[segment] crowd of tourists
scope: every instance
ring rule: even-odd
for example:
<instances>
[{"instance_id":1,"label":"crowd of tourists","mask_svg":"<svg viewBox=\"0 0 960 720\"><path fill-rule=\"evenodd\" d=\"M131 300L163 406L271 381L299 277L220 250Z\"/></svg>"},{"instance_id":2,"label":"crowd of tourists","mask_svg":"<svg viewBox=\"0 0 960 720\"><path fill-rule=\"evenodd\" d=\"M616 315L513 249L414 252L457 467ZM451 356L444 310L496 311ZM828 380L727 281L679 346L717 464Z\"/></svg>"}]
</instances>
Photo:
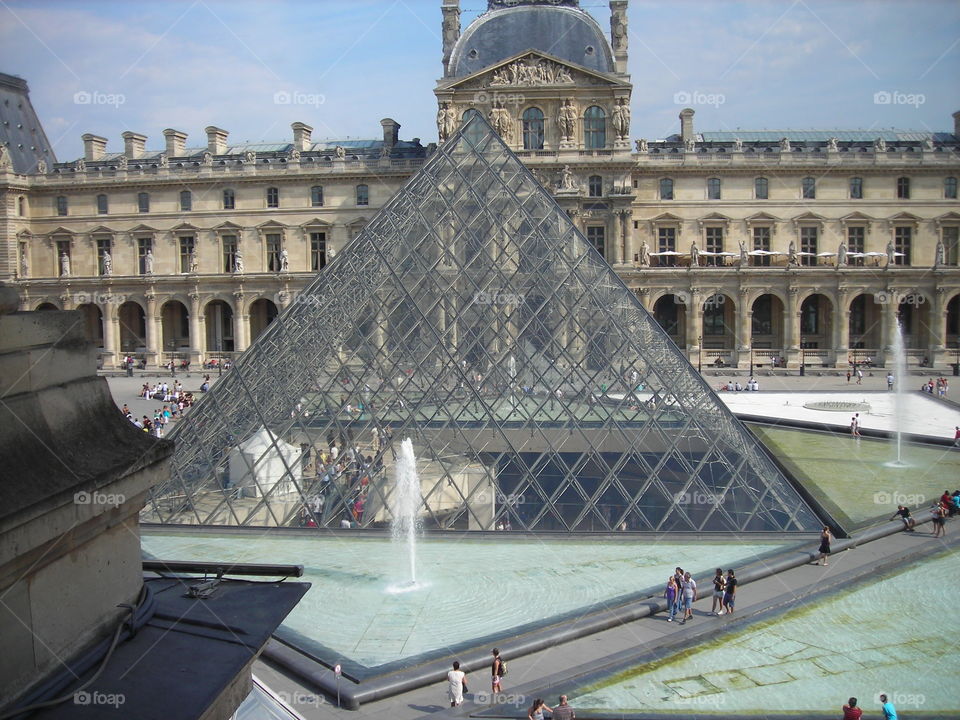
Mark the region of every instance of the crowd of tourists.
<instances>
[{"instance_id":1,"label":"crowd of tourists","mask_svg":"<svg viewBox=\"0 0 960 720\"><path fill-rule=\"evenodd\" d=\"M668 580L663 596L667 600L668 622L674 622L677 614L681 612L681 626L693 618L693 603L700 597L697 585L690 572L684 570L678 566ZM727 614L732 615L734 611L738 582L733 569L729 569L725 576L722 568L717 568L712 581L712 608L709 615L720 616Z\"/></svg>"},{"instance_id":2,"label":"crowd of tourists","mask_svg":"<svg viewBox=\"0 0 960 720\"><path fill-rule=\"evenodd\" d=\"M159 438L164 437L167 426L172 422L182 418L186 412L195 402L193 393L184 390L181 382L177 381L172 384L164 382L154 384L144 383L139 393L140 399L155 400L163 404L150 414L146 414L138 418L130 409L127 404L123 404L122 411L126 418L136 427Z\"/></svg>"}]
</instances>

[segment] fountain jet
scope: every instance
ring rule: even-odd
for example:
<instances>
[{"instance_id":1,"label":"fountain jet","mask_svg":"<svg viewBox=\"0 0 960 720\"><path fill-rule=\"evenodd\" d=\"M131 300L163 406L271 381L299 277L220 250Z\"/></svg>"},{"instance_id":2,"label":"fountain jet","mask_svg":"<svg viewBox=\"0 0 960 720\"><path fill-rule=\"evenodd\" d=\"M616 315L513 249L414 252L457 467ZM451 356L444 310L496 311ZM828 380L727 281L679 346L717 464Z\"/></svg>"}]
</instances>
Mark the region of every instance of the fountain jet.
<instances>
[{"instance_id":1,"label":"fountain jet","mask_svg":"<svg viewBox=\"0 0 960 720\"><path fill-rule=\"evenodd\" d=\"M395 485L391 505L392 518L391 525L392 538L395 542L404 544L408 558L409 572L408 585L413 586L417 584L416 575L416 538L420 526L419 513L421 502L420 485L411 438L406 438L401 442L395 466Z\"/></svg>"}]
</instances>

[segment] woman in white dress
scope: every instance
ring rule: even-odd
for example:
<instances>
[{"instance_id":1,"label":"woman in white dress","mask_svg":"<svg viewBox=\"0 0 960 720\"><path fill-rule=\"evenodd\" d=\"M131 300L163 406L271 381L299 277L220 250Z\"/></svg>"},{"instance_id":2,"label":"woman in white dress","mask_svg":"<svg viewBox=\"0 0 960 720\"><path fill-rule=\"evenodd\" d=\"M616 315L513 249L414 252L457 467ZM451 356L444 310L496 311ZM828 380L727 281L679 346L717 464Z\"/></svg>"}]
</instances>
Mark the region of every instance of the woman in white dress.
<instances>
[{"instance_id":1,"label":"woman in white dress","mask_svg":"<svg viewBox=\"0 0 960 720\"><path fill-rule=\"evenodd\" d=\"M447 678L449 683L448 692L451 707L459 706L463 701L464 697L464 693L467 689L465 678L465 672L460 670L460 662L454 661L452 670L448 672Z\"/></svg>"}]
</instances>

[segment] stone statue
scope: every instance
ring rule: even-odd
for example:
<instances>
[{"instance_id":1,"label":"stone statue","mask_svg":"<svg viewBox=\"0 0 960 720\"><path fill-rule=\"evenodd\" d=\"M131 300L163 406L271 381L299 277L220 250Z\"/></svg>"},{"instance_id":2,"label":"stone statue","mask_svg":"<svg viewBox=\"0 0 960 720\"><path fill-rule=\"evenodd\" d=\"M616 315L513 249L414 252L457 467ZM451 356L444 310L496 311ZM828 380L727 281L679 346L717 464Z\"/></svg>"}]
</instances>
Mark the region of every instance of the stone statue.
<instances>
[{"instance_id":1,"label":"stone statue","mask_svg":"<svg viewBox=\"0 0 960 720\"><path fill-rule=\"evenodd\" d=\"M649 248L645 240L641 245L639 250L638 259L639 265L642 267L649 267Z\"/></svg>"},{"instance_id":2,"label":"stone statue","mask_svg":"<svg viewBox=\"0 0 960 720\"><path fill-rule=\"evenodd\" d=\"M117 165L118 169L123 170L127 170L129 165L129 161L126 155L122 155L118 158Z\"/></svg>"},{"instance_id":3,"label":"stone statue","mask_svg":"<svg viewBox=\"0 0 960 720\"><path fill-rule=\"evenodd\" d=\"M158 168L166 168L169 166L169 162L168 157L166 153L162 153L157 157L158 163Z\"/></svg>"},{"instance_id":4,"label":"stone statue","mask_svg":"<svg viewBox=\"0 0 960 720\"><path fill-rule=\"evenodd\" d=\"M942 239L938 239L935 249L934 268L939 268L945 266L945 247Z\"/></svg>"},{"instance_id":5,"label":"stone statue","mask_svg":"<svg viewBox=\"0 0 960 720\"><path fill-rule=\"evenodd\" d=\"M21 278L25 278L29 276L29 262L28 257L26 252L22 252L20 260L20 274Z\"/></svg>"},{"instance_id":6,"label":"stone statue","mask_svg":"<svg viewBox=\"0 0 960 720\"><path fill-rule=\"evenodd\" d=\"M734 150L737 152L743 152L743 142L741 138L737 137L734 141Z\"/></svg>"},{"instance_id":7,"label":"stone statue","mask_svg":"<svg viewBox=\"0 0 960 720\"><path fill-rule=\"evenodd\" d=\"M846 266L848 264L847 253L847 246L842 240L838 248L837 257L837 266L840 267Z\"/></svg>"},{"instance_id":8,"label":"stone statue","mask_svg":"<svg viewBox=\"0 0 960 720\"><path fill-rule=\"evenodd\" d=\"M798 266L799 264L796 247L795 241L791 240L788 247L788 260L787 267Z\"/></svg>"},{"instance_id":9,"label":"stone statue","mask_svg":"<svg viewBox=\"0 0 960 720\"><path fill-rule=\"evenodd\" d=\"M66 252L62 252L60 258L61 276L66 277L70 277L70 259Z\"/></svg>"},{"instance_id":10,"label":"stone statue","mask_svg":"<svg viewBox=\"0 0 960 720\"><path fill-rule=\"evenodd\" d=\"M456 113L448 102L443 102L440 107L437 114L438 136L441 143L446 140L456 131Z\"/></svg>"},{"instance_id":11,"label":"stone statue","mask_svg":"<svg viewBox=\"0 0 960 720\"><path fill-rule=\"evenodd\" d=\"M290 151L289 156L291 161L295 161L299 162L301 156L301 152L299 148L293 147Z\"/></svg>"},{"instance_id":12,"label":"stone statue","mask_svg":"<svg viewBox=\"0 0 960 720\"><path fill-rule=\"evenodd\" d=\"M621 51L626 51L628 47L628 32L627 17L625 9L619 7L611 12L611 41L614 50Z\"/></svg>"},{"instance_id":13,"label":"stone statue","mask_svg":"<svg viewBox=\"0 0 960 720\"><path fill-rule=\"evenodd\" d=\"M622 140L629 134L630 118L630 109L626 98L619 98L613 109L612 116L612 123L618 140Z\"/></svg>"},{"instance_id":14,"label":"stone statue","mask_svg":"<svg viewBox=\"0 0 960 720\"><path fill-rule=\"evenodd\" d=\"M838 139L835 137L831 137L828 141L827 147L828 151L833 152L838 152Z\"/></svg>"},{"instance_id":15,"label":"stone statue","mask_svg":"<svg viewBox=\"0 0 960 720\"><path fill-rule=\"evenodd\" d=\"M746 267L748 264L748 257L746 247L742 239L739 242L739 258L738 262L740 267Z\"/></svg>"},{"instance_id":16,"label":"stone statue","mask_svg":"<svg viewBox=\"0 0 960 720\"><path fill-rule=\"evenodd\" d=\"M244 152L244 163L255 163L256 158L256 154L252 151L248 150Z\"/></svg>"},{"instance_id":17,"label":"stone statue","mask_svg":"<svg viewBox=\"0 0 960 720\"><path fill-rule=\"evenodd\" d=\"M105 250L102 257L102 274L106 276L112 275L113 268L112 267L112 258L110 252Z\"/></svg>"},{"instance_id":18,"label":"stone statue","mask_svg":"<svg viewBox=\"0 0 960 720\"><path fill-rule=\"evenodd\" d=\"M153 274L154 258L152 251L148 249L144 257L144 274Z\"/></svg>"},{"instance_id":19,"label":"stone statue","mask_svg":"<svg viewBox=\"0 0 960 720\"><path fill-rule=\"evenodd\" d=\"M9 153L4 145L0 144L0 169L5 169L11 167L11 162L10 158Z\"/></svg>"},{"instance_id":20,"label":"stone statue","mask_svg":"<svg viewBox=\"0 0 960 720\"><path fill-rule=\"evenodd\" d=\"M923 141L923 149L926 151L934 151L934 143L932 137L926 137Z\"/></svg>"},{"instance_id":21,"label":"stone statue","mask_svg":"<svg viewBox=\"0 0 960 720\"><path fill-rule=\"evenodd\" d=\"M86 172L86 162L84 158L80 158L75 162L74 166L76 172Z\"/></svg>"},{"instance_id":22,"label":"stone statue","mask_svg":"<svg viewBox=\"0 0 960 720\"><path fill-rule=\"evenodd\" d=\"M492 128L498 133L505 142L510 143L510 133L512 122L509 112L504 108L501 100L496 100L493 107L488 115L488 119Z\"/></svg>"},{"instance_id":23,"label":"stone statue","mask_svg":"<svg viewBox=\"0 0 960 720\"><path fill-rule=\"evenodd\" d=\"M573 173L568 165L566 164L561 172L561 177L560 190L572 190L576 189Z\"/></svg>"},{"instance_id":24,"label":"stone statue","mask_svg":"<svg viewBox=\"0 0 960 720\"><path fill-rule=\"evenodd\" d=\"M886 152L887 149L886 142L882 137L878 137L874 142L874 147L873 145L874 152Z\"/></svg>"},{"instance_id":25,"label":"stone statue","mask_svg":"<svg viewBox=\"0 0 960 720\"><path fill-rule=\"evenodd\" d=\"M637 152L644 153L649 152L648 142L644 137L636 141L636 148Z\"/></svg>"},{"instance_id":26,"label":"stone statue","mask_svg":"<svg viewBox=\"0 0 960 720\"><path fill-rule=\"evenodd\" d=\"M779 144L781 152L790 152L792 148L791 149L791 144L788 138L782 137Z\"/></svg>"},{"instance_id":27,"label":"stone statue","mask_svg":"<svg viewBox=\"0 0 960 720\"><path fill-rule=\"evenodd\" d=\"M43 159L37 160L36 169L36 173L41 175L45 175L48 169L47 164Z\"/></svg>"},{"instance_id":28,"label":"stone statue","mask_svg":"<svg viewBox=\"0 0 960 720\"><path fill-rule=\"evenodd\" d=\"M562 141L571 141L575 132L576 112L573 106L573 102L572 98L567 98L564 102L560 110L558 117L558 124L560 129Z\"/></svg>"},{"instance_id":29,"label":"stone statue","mask_svg":"<svg viewBox=\"0 0 960 720\"><path fill-rule=\"evenodd\" d=\"M695 241L692 241L690 249L690 267L699 266L699 249Z\"/></svg>"},{"instance_id":30,"label":"stone statue","mask_svg":"<svg viewBox=\"0 0 960 720\"><path fill-rule=\"evenodd\" d=\"M242 252L238 249L235 254L234 261L234 273L244 273L244 263L243 259Z\"/></svg>"},{"instance_id":31,"label":"stone statue","mask_svg":"<svg viewBox=\"0 0 960 720\"><path fill-rule=\"evenodd\" d=\"M280 268L281 272L287 272L289 269L289 262L288 251L284 248L281 252L280 262L281 264Z\"/></svg>"},{"instance_id":32,"label":"stone statue","mask_svg":"<svg viewBox=\"0 0 960 720\"><path fill-rule=\"evenodd\" d=\"M201 158L201 164L205 166L211 166L213 163L213 155L208 151L203 151Z\"/></svg>"},{"instance_id":33,"label":"stone statue","mask_svg":"<svg viewBox=\"0 0 960 720\"><path fill-rule=\"evenodd\" d=\"M895 246L892 240L888 242L886 247L887 263L890 267L895 264Z\"/></svg>"},{"instance_id":34,"label":"stone statue","mask_svg":"<svg viewBox=\"0 0 960 720\"><path fill-rule=\"evenodd\" d=\"M188 260L190 273L196 273L198 270L198 260L196 252L192 249L191 249Z\"/></svg>"},{"instance_id":35,"label":"stone statue","mask_svg":"<svg viewBox=\"0 0 960 720\"><path fill-rule=\"evenodd\" d=\"M684 141L684 150L687 152L694 152L696 148L696 144L694 138L690 138Z\"/></svg>"},{"instance_id":36,"label":"stone statue","mask_svg":"<svg viewBox=\"0 0 960 720\"><path fill-rule=\"evenodd\" d=\"M344 160L346 155L345 149L341 146L337 145L334 150L335 156L338 160Z\"/></svg>"}]
</instances>

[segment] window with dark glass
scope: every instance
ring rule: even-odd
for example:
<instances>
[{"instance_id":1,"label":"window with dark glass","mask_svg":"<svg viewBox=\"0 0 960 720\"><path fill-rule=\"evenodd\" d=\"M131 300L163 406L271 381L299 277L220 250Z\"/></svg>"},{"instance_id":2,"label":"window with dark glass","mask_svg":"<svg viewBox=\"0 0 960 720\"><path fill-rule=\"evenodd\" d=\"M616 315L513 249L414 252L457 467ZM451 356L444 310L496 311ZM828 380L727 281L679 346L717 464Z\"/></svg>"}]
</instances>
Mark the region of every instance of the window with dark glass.
<instances>
[{"instance_id":1,"label":"window with dark glass","mask_svg":"<svg viewBox=\"0 0 960 720\"><path fill-rule=\"evenodd\" d=\"M58 216L68 216L68 197L60 195L62 196L56 196L55 205L56 212Z\"/></svg>"},{"instance_id":2,"label":"window with dark glass","mask_svg":"<svg viewBox=\"0 0 960 720\"><path fill-rule=\"evenodd\" d=\"M672 253L676 252L676 228L672 227L660 227L658 230L658 243L657 247L659 253L667 252ZM671 267L676 265L677 259L677 255L663 255L658 257L658 265Z\"/></svg>"},{"instance_id":3,"label":"window with dark glass","mask_svg":"<svg viewBox=\"0 0 960 720\"><path fill-rule=\"evenodd\" d=\"M195 249L195 240L193 236L179 236L179 273L188 273L191 269L191 263Z\"/></svg>"},{"instance_id":4,"label":"window with dark glass","mask_svg":"<svg viewBox=\"0 0 960 720\"><path fill-rule=\"evenodd\" d=\"M816 195L816 180L812 177L805 177L802 181L802 199L815 199Z\"/></svg>"},{"instance_id":5,"label":"window with dark glass","mask_svg":"<svg viewBox=\"0 0 960 720\"><path fill-rule=\"evenodd\" d=\"M894 245L895 251L894 264L898 266L911 266L912 227L908 226L899 226L895 228L894 237Z\"/></svg>"},{"instance_id":6,"label":"window with dark glass","mask_svg":"<svg viewBox=\"0 0 960 720\"><path fill-rule=\"evenodd\" d=\"M137 241L138 273L142 275L147 273L146 260L147 254L152 251L152 237L138 237Z\"/></svg>"},{"instance_id":7,"label":"window with dark glass","mask_svg":"<svg viewBox=\"0 0 960 720\"><path fill-rule=\"evenodd\" d=\"M602 226L589 226L586 228L587 232L587 238L591 245L601 256L605 257L605 228Z\"/></svg>"},{"instance_id":8,"label":"window with dark glass","mask_svg":"<svg viewBox=\"0 0 960 720\"><path fill-rule=\"evenodd\" d=\"M942 228L942 240L944 247L944 260L947 265L955 266L960 264L960 227L954 226L946 226Z\"/></svg>"},{"instance_id":9,"label":"window with dark glass","mask_svg":"<svg viewBox=\"0 0 960 720\"><path fill-rule=\"evenodd\" d=\"M715 294L707 299L704 303L703 308L703 332L704 336L720 336L724 335L726 331L725 316L725 296L719 294Z\"/></svg>"},{"instance_id":10,"label":"window with dark glass","mask_svg":"<svg viewBox=\"0 0 960 720\"><path fill-rule=\"evenodd\" d=\"M356 186L356 204L359 206L365 206L369 204L369 190L367 184L361 184Z\"/></svg>"},{"instance_id":11,"label":"window with dark glass","mask_svg":"<svg viewBox=\"0 0 960 720\"><path fill-rule=\"evenodd\" d=\"M223 209L227 210L231 210L235 209L235 190L227 188L223 190L222 197L222 201Z\"/></svg>"},{"instance_id":12,"label":"window with dark glass","mask_svg":"<svg viewBox=\"0 0 960 720\"><path fill-rule=\"evenodd\" d=\"M185 190L180 192L179 198L180 200L180 210L183 212L188 212L192 210L192 194L190 190Z\"/></svg>"},{"instance_id":13,"label":"window with dark glass","mask_svg":"<svg viewBox=\"0 0 960 720\"><path fill-rule=\"evenodd\" d=\"M591 106L585 111L583 120L584 132L584 141L586 149L602 149L606 147L606 116L604 110L598 106Z\"/></svg>"},{"instance_id":14,"label":"window with dark glass","mask_svg":"<svg viewBox=\"0 0 960 720\"><path fill-rule=\"evenodd\" d=\"M850 311L849 328L851 347L863 347L862 340L858 337L863 335L866 331L866 297L863 295L859 295L851 302Z\"/></svg>"},{"instance_id":15,"label":"window with dark glass","mask_svg":"<svg viewBox=\"0 0 960 720\"><path fill-rule=\"evenodd\" d=\"M472 123L466 129L464 137L470 145L475 147L485 136L482 123ZM470 120L475 117L482 117L482 115L476 108L469 108L463 114L461 118L461 126L467 126Z\"/></svg>"},{"instance_id":16,"label":"window with dark glass","mask_svg":"<svg viewBox=\"0 0 960 720\"><path fill-rule=\"evenodd\" d=\"M659 181L659 190L660 200L674 200L674 181L669 178L664 178Z\"/></svg>"},{"instance_id":17,"label":"window with dark glass","mask_svg":"<svg viewBox=\"0 0 960 720\"><path fill-rule=\"evenodd\" d=\"M523 148L526 150L538 150L543 149L544 143L544 116L542 111L537 108L528 108L523 112L522 119L522 126Z\"/></svg>"},{"instance_id":18,"label":"window with dark glass","mask_svg":"<svg viewBox=\"0 0 960 720\"><path fill-rule=\"evenodd\" d=\"M266 203L268 208L279 208L279 192L278 188L274 187L269 187L266 191Z\"/></svg>"},{"instance_id":19,"label":"window with dark glass","mask_svg":"<svg viewBox=\"0 0 960 720\"><path fill-rule=\"evenodd\" d=\"M767 178L761 177L755 179L755 199L768 199L768 195L769 183Z\"/></svg>"},{"instance_id":20,"label":"window with dark glass","mask_svg":"<svg viewBox=\"0 0 960 720\"><path fill-rule=\"evenodd\" d=\"M809 297L802 303L800 315L801 325L800 330L802 334L810 334L815 335L819 334L820 329L819 325L820 315L820 295L814 295Z\"/></svg>"},{"instance_id":21,"label":"window with dark glass","mask_svg":"<svg viewBox=\"0 0 960 720\"><path fill-rule=\"evenodd\" d=\"M958 199L958 182L956 177L946 177L944 180L944 195L945 199Z\"/></svg>"},{"instance_id":22,"label":"window with dark glass","mask_svg":"<svg viewBox=\"0 0 960 720\"><path fill-rule=\"evenodd\" d=\"M588 193L590 197L601 197L603 194L603 184L602 177L598 175L593 175L588 177Z\"/></svg>"},{"instance_id":23,"label":"window with dark glass","mask_svg":"<svg viewBox=\"0 0 960 720\"><path fill-rule=\"evenodd\" d=\"M312 271L320 271L326 264L326 232L310 232L310 239L311 267Z\"/></svg>"},{"instance_id":24,"label":"window with dark glass","mask_svg":"<svg viewBox=\"0 0 960 720\"><path fill-rule=\"evenodd\" d=\"M768 293L759 297L752 305L752 312L751 335L757 335L768 336L773 334L773 296Z\"/></svg>"},{"instance_id":25,"label":"window with dark glass","mask_svg":"<svg viewBox=\"0 0 960 720\"><path fill-rule=\"evenodd\" d=\"M753 250L760 251L769 252L771 247L771 228L768 226L753 227ZM765 254L751 256L751 265L757 267L768 267L771 263L771 256Z\"/></svg>"},{"instance_id":26,"label":"window with dark glass","mask_svg":"<svg viewBox=\"0 0 960 720\"><path fill-rule=\"evenodd\" d=\"M318 185L311 187L310 195L311 199L311 207L322 207L324 203L323 187Z\"/></svg>"},{"instance_id":27,"label":"window with dark glass","mask_svg":"<svg viewBox=\"0 0 960 720\"><path fill-rule=\"evenodd\" d=\"M910 179L907 177L898 177L896 183L896 191L898 199L910 199Z\"/></svg>"},{"instance_id":28,"label":"window with dark glass","mask_svg":"<svg viewBox=\"0 0 960 720\"><path fill-rule=\"evenodd\" d=\"M717 200L721 199L721 180L718 178L709 178L707 181L707 198L711 200Z\"/></svg>"},{"instance_id":29,"label":"window with dark glass","mask_svg":"<svg viewBox=\"0 0 960 720\"><path fill-rule=\"evenodd\" d=\"M236 235L223 235L221 239L222 244L223 270L224 273L231 273L235 271L236 267L236 259L238 243L238 239Z\"/></svg>"},{"instance_id":30,"label":"window with dark glass","mask_svg":"<svg viewBox=\"0 0 960 720\"><path fill-rule=\"evenodd\" d=\"M851 199L863 199L863 185L862 178L858 177L854 177L850 179L849 192Z\"/></svg>"},{"instance_id":31,"label":"window with dark glass","mask_svg":"<svg viewBox=\"0 0 960 720\"><path fill-rule=\"evenodd\" d=\"M279 272L282 267L281 259L282 249L281 234L267 234L265 239L267 260L267 270L274 272Z\"/></svg>"},{"instance_id":32,"label":"window with dark glass","mask_svg":"<svg viewBox=\"0 0 960 720\"><path fill-rule=\"evenodd\" d=\"M815 226L805 226L800 228L800 249L802 254L800 257L800 264L806 266L815 266L817 262L819 228Z\"/></svg>"},{"instance_id":33,"label":"window with dark glass","mask_svg":"<svg viewBox=\"0 0 960 720\"><path fill-rule=\"evenodd\" d=\"M137 198L138 212L143 213L148 213L150 210L150 198L149 193L145 192L139 192Z\"/></svg>"},{"instance_id":34,"label":"window with dark glass","mask_svg":"<svg viewBox=\"0 0 960 720\"><path fill-rule=\"evenodd\" d=\"M723 252L723 239L724 231L722 227L717 226L705 228L705 250L709 253L719 253ZM723 264L723 257L715 255L705 255L706 266L719 266Z\"/></svg>"},{"instance_id":35,"label":"window with dark glass","mask_svg":"<svg viewBox=\"0 0 960 720\"><path fill-rule=\"evenodd\" d=\"M863 226L852 226L847 228L847 249L848 253L861 254L865 252L865 240L866 228ZM855 266L863 266L865 258L861 257L848 257L848 264Z\"/></svg>"},{"instance_id":36,"label":"window with dark glass","mask_svg":"<svg viewBox=\"0 0 960 720\"><path fill-rule=\"evenodd\" d=\"M97 212L99 214L108 214L108 196L105 194L98 194L96 198Z\"/></svg>"}]
</instances>

